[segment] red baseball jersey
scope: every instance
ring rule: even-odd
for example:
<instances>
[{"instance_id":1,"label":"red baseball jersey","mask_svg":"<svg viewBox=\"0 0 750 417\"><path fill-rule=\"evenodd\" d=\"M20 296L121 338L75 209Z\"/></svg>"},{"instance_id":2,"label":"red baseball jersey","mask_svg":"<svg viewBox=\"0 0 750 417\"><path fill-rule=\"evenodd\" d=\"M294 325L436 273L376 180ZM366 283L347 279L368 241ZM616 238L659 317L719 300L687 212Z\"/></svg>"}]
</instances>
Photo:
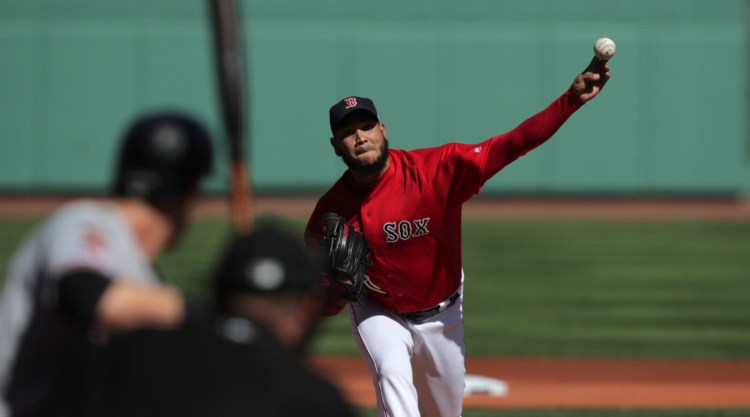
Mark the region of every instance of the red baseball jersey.
<instances>
[{"instance_id":1,"label":"red baseball jersey","mask_svg":"<svg viewBox=\"0 0 750 417\"><path fill-rule=\"evenodd\" d=\"M580 100L569 90L547 108L533 116L511 131L477 144L450 143L436 147L410 151L389 150L390 165L385 174L372 186L357 185L348 171L319 200L308 222L305 234L306 240L312 244L319 244L322 233L321 217L324 212L333 212L342 216L368 239L372 249L372 265L368 271L367 296L400 313L414 312L430 309L457 291L462 279L461 215L463 203L479 192L485 181L509 163L545 141L554 134L570 115L581 106ZM341 310L331 306L326 312L333 315Z\"/></svg>"}]
</instances>

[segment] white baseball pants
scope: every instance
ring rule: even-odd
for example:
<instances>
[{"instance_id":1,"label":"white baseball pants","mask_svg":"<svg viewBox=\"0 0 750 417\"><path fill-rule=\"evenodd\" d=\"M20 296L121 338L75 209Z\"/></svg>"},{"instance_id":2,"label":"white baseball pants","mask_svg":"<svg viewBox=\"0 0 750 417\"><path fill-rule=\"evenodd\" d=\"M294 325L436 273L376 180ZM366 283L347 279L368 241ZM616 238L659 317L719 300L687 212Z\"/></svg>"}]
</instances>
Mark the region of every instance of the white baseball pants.
<instances>
[{"instance_id":1,"label":"white baseball pants","mask_svg":"<svg viewBox=\"0 0 750 417\"><path fill-rule=\"evenodd\" d=\"M349 313L352 330L361 353L369 366L376 392L378 415L382 417L457 417L461 416L465 379L465 350L462 305L463 296L461 287L458 300L443 311L422 321L407 320L395 312L365 297L362 302L350 304Z\"/></svg>"}]
</instances>

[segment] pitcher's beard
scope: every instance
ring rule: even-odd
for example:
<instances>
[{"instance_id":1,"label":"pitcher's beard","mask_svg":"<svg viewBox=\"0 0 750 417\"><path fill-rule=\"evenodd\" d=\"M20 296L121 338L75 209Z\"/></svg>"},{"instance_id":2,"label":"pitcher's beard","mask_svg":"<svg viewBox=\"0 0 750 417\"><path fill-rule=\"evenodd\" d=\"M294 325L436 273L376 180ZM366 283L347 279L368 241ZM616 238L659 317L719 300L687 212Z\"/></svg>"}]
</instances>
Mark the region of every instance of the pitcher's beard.
<instances>
[{"instance_id":1,"label":"pitcher's beard","mask_svg":"<svg viewBox=\"0 0 750 417\"><path fill-rule=\"evenodd\" d=\"M389 146L387 138L385 138L380 148L380 154L376 160L372 163L367 164L355 159L342 155L342 158L346 164L350 169L358 174L367 175L378 173L382 171L385 167L387 162Z\"/></svg>"}]
</instances>

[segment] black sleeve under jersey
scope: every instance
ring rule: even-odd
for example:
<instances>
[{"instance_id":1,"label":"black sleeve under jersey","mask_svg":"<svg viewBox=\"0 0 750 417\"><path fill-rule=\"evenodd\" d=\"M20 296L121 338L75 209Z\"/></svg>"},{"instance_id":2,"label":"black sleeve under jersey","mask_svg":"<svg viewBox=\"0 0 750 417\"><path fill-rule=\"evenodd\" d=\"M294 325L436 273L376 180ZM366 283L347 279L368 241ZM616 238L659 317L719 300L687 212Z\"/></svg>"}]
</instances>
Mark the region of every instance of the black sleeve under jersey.
<instances>
[{"instance_id":1,"label":"black sleeve under jersey","mask_svg":"<svg viewBox=\"0 0 750 417\"><path fill-rule=\"evenodd\" d=\"M90 270L75 270L66 273L59 279L58 284L59 303L61 311L71 320L78 325L84 327L88 327L96 321L96 311L99 300L111 282L110 278L96 271Z\"/></svg>"}]
</instances>

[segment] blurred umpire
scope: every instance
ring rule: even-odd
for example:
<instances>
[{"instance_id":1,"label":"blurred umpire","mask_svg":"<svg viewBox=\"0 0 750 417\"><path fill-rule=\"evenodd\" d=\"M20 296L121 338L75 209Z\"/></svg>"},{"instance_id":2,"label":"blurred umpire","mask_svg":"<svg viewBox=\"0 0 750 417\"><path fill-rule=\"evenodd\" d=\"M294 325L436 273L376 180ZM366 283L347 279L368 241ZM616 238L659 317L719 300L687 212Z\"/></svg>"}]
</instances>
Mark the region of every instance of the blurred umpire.
<instances>
[{"instance_id":1,"label":"blurred umpire","mask_svg":"<svg viewBox=\"0 0 750 417\"><path fill-rule=\"evenodd\" d=\"M53 415L65 408L65 403L75 399L92 352L92 340L98 340L114 331L137 328L143 326L172 327L181 321L185 310L183 299L173 288L163 285L152 264L161 253L177 241L183 230L198 192L200 180L212 169L212 143L206 130L193 118L178 112L160 112L147 114L134 120L124 134L114 177L112 198L103 200L82 200L69 203L54 213L29 235L15 254L8 269L0 307L0 417Z\"/></svg>"},{"instance_id":2,"label":"blurred umpire","mask_svg":"<svg viewBox=\"0 0 750 417\"><path fill-rule=\"evenodd\" d=\"M302 242L276 225L268 224L250 234L233 237L220 260L213 279L213 302L202 317L193 312L184 325L174 330L141 330L113 337L103 350L94 370L92 389L85 403L75 412L76 416L124 417L207 416L217 417L242 416L270 417L301 416L342 417L355 415L332 385L307 369L301 360L301 354L315 327L324 301L317 274L320 266Z\"/></svg>"}]
</instances>

